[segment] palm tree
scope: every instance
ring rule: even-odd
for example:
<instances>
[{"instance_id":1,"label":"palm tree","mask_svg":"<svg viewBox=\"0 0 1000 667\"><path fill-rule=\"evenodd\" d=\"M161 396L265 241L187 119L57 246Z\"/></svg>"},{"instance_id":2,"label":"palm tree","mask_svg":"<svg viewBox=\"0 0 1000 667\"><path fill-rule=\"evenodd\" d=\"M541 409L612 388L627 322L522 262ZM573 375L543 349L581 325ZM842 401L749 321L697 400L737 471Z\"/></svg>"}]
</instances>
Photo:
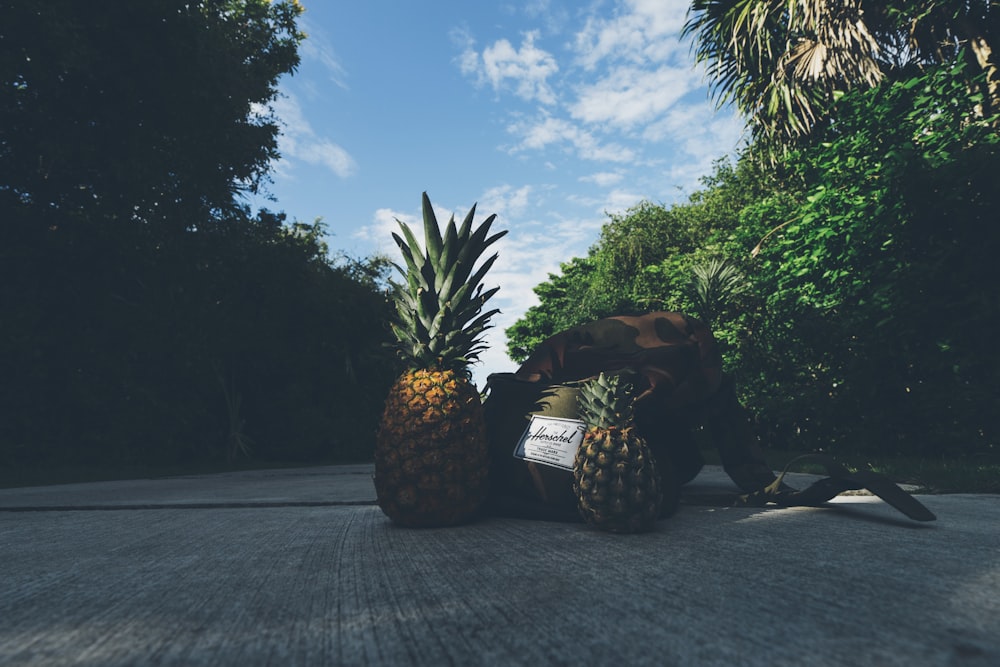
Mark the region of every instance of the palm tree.
<instances>
[{"instance_id":1,"label":"palm tree","mask_svg":"<svg viewBox=\"0 0 1000 667\"><path fill-rule=\"evenodd\" d=\"M993 46L1000 37L1000 4L995 0L924 0L920 2L871 3L872 27L879 41L888 44L897 43L912 64L927 64L952 62L963 56L971 67L970 71L985 73L987 106L983 110L984 115L1000 111L1000 54Z\"/></svg>"},{"instance_id":2,"label":"palm tree","mask_svg":"<svg viewBox=\"0 0 1000 667\"><path fill-rule=\"evenodd\" d=\"M707 64L713 94L721 105L731 101L747 117L755 135L780 146L790 144L806 136L826 117L836 97L851 88L874 86L887 76L905 72L909 66L951 61L961 53L970 53L979 70L987 73L989 99L994 109L1000 108L1000 72L997 68L998 55L991 47L1000 10L995 0L932 0L884 2L866 0L692 0L683 34L695 37L696 60Z\"/></svg>"},{"instance_id":3,"label":"palm tree","mask_svg":"<svg viewBox=\"0 0 1000 667\"><path fill-rule=\"evenodd\" d=\"M696 36L696 59L707 64L713 92L722 104L731 100L750 119L755 131L779 141L791 140L809 133L837 92L857 84L874 85L883 77L876 59L879 47L862 19L859 0L848 0L834 4L818 0L693 0L683 34Z\"/></svg>"}]
</instances>

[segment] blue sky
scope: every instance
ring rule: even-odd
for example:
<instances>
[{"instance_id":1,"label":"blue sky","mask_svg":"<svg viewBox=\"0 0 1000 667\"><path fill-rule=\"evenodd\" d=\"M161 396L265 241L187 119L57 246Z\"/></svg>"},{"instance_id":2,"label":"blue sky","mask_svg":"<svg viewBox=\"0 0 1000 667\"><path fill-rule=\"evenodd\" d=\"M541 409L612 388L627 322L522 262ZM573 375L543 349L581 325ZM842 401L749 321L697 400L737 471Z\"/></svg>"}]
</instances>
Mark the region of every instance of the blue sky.
<instances>
[{"instance_id":1,"label":"blue sky","mask_svg":"<svg viewBox=\"0 0 1000 667\"><path fill-rule=\"evenodd\" d=\"M645 199L668 205L686 199L717 158L734 152L742 140L742 122L732 111L716 111L701 70L695 67L690 42L679 39L689 3L679 0L526 0L487 2L475 0L367 0L360 2L301 0L306 10L300 25L309 36L301 48L302 63L295 75L281 80L281 97L274 106L283 128L268 206L304 223L322 218L328 229L330 250L361 258L379 252L400 259L390 235L399 219L419 226L421 193L426 190L442 223L453 213L461 219L477 201L477 220L498 213L494 229L510 231L495 247L501 255L484 284L502 288L490 303L502 310L486 340L491 346L473 372L480 387L488 373L515 369L506 356L504 330L538 301L531 289L572 257L585 255L609 217Z\"/></svg>"}]
</instances>

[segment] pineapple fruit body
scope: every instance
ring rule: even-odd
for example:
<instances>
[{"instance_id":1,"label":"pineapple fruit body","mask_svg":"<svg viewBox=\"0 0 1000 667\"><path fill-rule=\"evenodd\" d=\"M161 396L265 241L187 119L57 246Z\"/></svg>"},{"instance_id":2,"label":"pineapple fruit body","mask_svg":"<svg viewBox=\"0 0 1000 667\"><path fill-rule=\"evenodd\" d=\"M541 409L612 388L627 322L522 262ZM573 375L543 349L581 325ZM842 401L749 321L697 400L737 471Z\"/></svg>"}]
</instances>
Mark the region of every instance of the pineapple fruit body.
<instances>
[{"instance_id":1,"label":"pineapple fruit body","mask_svg":"<svg viewBox=\"0 0 1000 667\"><path fill-rule=\"evenodd\" d=\"M607 429L589 428L574 461L574 491L577 496L580 514L588 524L609 532L630 533L649 531L660 516L663 498L662 481L646 441L637 435L632 427L621 428L612 427Z\"/></svg>"},{"instance_id":2,"label":"pineapple fruit body","mask_svg":"<svg viewBox=\"0 0 1000 667\"><path fill-rule=\"evenodd\" d=\"M649 531L660 516L663 506L663 481L647 442L638 434L632 422L633 387L625 383L620 376L606 376L602 373L596 379L584 384L580 394L580 414L588 428L575 457L573 473L573 488L582 518L589 524L600 529L618 533L631 533Z\"/></svg>"},{"instance_id":3,"label":"pineapple fruit body","mask_svg":"<svg viewBox=\"0 0 1000 667\"><path fill-rule=\"evenodd\" d=\"M376 438L375 457L375 483L378 502L384 513L397 524L415 527L456 525L473 517L486 500L489 474L489 456L484 415L478 391L471 382L468 367L485 347L481 337L496 309L483 312L484 305L500 288L484 290L481 282L498 255L481 260L484 251L507 232L488 234L495 214L474 229L475 205L459 227L452 216L442 233L427 194L423 194L424 248L407 225L399 221L402 235L393 234L406 266L395 265L404 278L402 283L392 283L396 313L390 324L396 339L395 349L407 369L390 390Z\"/></svg>"},{"instance_id":4,"label":"pineapple fruit body","mask_svg":"<svg viewBox=\"0 0 1000 667\"><path fill-rule=\"evenodd\" d=\"M450 370L421 369L404 373L390 390L376 440L375 461L375 484L379 504L384 513L397 524L410 527L433 527L459 524L473 517L485 500L488 490L489 457L483 415L478 391L470 381Z\"/></svg>"}]
</instances>

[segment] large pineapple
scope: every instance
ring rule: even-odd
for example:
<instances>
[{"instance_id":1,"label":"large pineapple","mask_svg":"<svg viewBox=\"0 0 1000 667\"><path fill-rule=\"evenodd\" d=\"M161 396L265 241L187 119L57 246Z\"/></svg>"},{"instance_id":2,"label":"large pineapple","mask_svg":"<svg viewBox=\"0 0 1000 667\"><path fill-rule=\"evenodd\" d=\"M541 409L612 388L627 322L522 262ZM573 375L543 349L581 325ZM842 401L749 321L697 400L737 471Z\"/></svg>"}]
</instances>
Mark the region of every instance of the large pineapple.
<instances>
[{"instance_id":1,"label":"large pineapple","mask_svg":"<svg viewBox=\"0 0 1000 667\"><path fill-rule=\"evenodd\" d=\"M480 339L496 309L483 313L483 306L499 289L483 290L481 281L498 256L494 254L472 272L485 250L507 232L488 235L494 214L473 230L474 205L458 229L453 216L442 234L427 194L422 199L425 240L423 252L407 224L397 220L403 235L392 234L405 260L405 268L395 265L405 279L404 284L393 284L397 312L391 327L397 339L397 349L407 368L390 389L376 440L375 459L375 483L378 502L384 513L397 524L416 527L455 525L472 517L484 502L488 491L489 457L481 400L467 367L485 347Z\"/></svg>"},{"instance_id":2,"label":"large pineapple","mask_svg":"<svg viewBox=\"0 0 1000 667\"><path fill-rule=\"evenodd\" d=\"M575 457L573 489L577 497L579 512L588 524L610 532L631 533L649 530L660 515L663 499L661 479L648 444L636 431L632 422L632 407L634 388L621 375L601 375L583 384L578 401L579 415L588 427Z\"/></svg>"}]
</instances>

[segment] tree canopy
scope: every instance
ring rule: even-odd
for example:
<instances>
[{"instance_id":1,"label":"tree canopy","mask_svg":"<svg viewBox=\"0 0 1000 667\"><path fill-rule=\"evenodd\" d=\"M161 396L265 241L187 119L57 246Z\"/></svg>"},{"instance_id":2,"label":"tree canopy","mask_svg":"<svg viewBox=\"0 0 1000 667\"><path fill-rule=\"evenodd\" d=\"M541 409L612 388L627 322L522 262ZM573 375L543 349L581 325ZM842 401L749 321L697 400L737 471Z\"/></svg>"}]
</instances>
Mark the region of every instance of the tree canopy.
<instances>
[{"instance_id":1,"label":"tree canopy","mask_svg":"<svg viewBox=\"0 0 1000 667\"><path fill-rule=\"evenodd\" d=\"M884 80L899 81L912 77L919 68L962 61L969 66L963 70L964 81L985 93L980 114L988 117L1000 109L1000 62L997 49L998 8L993 1L922 0L915 2L879 2L856 0L835 3L824 0L693 0L684 32L694 37L696 59L706 63L713 89L720 102L732 101L747 118L757 137L779 146L794 143L831 118L835 101L849 89L874 87Z\"/></svg>"},{"instance_id":2,"label":"tree canopy","mask_svg":"<svg viewBox=\"0 0 1000 667\"><path fill-rule=\"evenodd\" d=\"M723 161L688 201L668 208L646 202L610 219L588 257L564 264L564 272L536 290L542 302L508 330L511 355L524 356L548 326L595 314L572 300L597 291L616 304L616 311L682 310L710 320L748 406L757 414L759 436L771 446L859 453L927 456L994 455L1000 450L1000 407L994 385L1000 374L1000 352L991 339L1000 311L1000 298L992 268L993 249L1000 241L995 212L1000 206L1000 141L996 114L988 115L988 74L960 57L913 71L909 78L885 78L872 88L856 87L844 93L830 110L833 119L787 149L780 164L758 160L754 144L733 164ZM566 271L579 265L595 267L588 273Z\"/></svg>"},{"instance_id":3,"label":"tree canopy","mask_svg":"<svg viewBox=\"0 0 1000 667\"><path fill-rule=\"evenodd\" d=\"M232 208L236 192L257 190L276 155L277 126L265 109L277 93L277 79L298 65L297 46L303 36L294 23L301 9L296 3L261 0L150 0L141 3L107 0L93 4L61 0L41 3L22 0L0 3L2 42L6 55L0 62L0 196L26 207L148 222L166 222L186 228L208 213Z\"/></svg>"},{"instance_id":4,"label":"tree canopy","mask_svg":"<svg viewBox=\"0 0 1000 667\"><path fill-rule=\"evenodd\" d=\"M387 337L383 261L329 258L322 223L289 222L281 212L250 211L242 195L260 190L276 157L279 127L268 107L277 94L279 77L295 72L302 33L296 23L302 9L296 2L259 0L101 0L97 2L9 0L0 2L0 296L4 321L0 336L0 399L8 416L0 424L0 466L103 465L192 465L249 455L259 460L303 461L367 457L383 394L395 371L379 347Z\"/></svg>"}]
</instances>

